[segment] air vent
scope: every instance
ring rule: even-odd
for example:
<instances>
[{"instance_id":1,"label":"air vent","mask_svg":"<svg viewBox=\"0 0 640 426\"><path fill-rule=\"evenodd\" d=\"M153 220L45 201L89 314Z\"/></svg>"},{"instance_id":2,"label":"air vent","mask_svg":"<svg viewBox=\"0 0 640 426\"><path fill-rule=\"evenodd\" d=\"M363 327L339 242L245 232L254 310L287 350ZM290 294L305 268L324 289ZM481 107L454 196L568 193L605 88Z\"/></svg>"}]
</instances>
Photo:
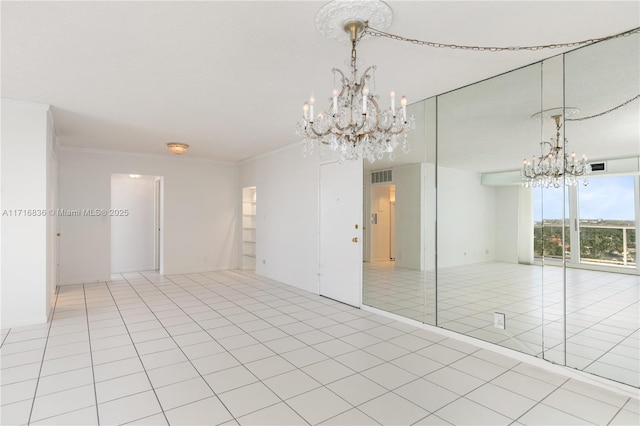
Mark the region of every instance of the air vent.
<instances>
[{"instance_id":1,"label":"air vent","mask_svg":"<svg viewBox=\"0 0 640 426\"><path fill-rule=\"evenodd\" d=\"M392 182L392 170L385 170L381 171L371 172L371 183L374 184L381 183Z\"/></svg>"},{"instance_id":2,"label":"air vent","mask_svg":"<svg viewBox=\"0 0 640 426\"><path fill-rule=\"evenodd\" d=\"M606 171L605 162L600 162L596 163L590 163L590 164L592 171Z\"/></svg>"}]
</instances>

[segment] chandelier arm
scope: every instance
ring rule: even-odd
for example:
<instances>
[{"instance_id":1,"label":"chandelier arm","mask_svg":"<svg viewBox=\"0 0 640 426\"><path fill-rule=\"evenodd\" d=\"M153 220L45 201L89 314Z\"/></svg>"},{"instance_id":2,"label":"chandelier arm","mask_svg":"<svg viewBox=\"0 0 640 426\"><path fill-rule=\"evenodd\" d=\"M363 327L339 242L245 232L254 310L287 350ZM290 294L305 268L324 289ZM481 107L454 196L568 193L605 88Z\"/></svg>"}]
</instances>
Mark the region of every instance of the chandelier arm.
<instances>
[{"instance_id":1,"label":"chandelier arm","mask_svg":"<svg viewBox=\"0 0 640 426\"><path fill-rule=\"evenodd\" d=\"M541 141L541 145L549 145L550 149L548 153L544 155L545 156L541 158L544 158L548 156L548 155L552 153L556 146L554 146L551 142L547 141Z\"/></svg>"},{"instance_id":2,"label":"chandelier arm","mask_svg":"<svg viewBox=\"0 0 640 426\"><path fill-rule=\"evenodd\" d=\"M342 88L341 93L340 91L339 96L341 96L344 94L345 88L346 87L348 86L348 81L345 76L343 72L339 69L337 68L333 68L332 71L334 74L336 73L340 74L340 76Z\"/></svg>"},{"instance_id":3,"label":"chandelier arm","mask_svg":"<svg viewBox=\"0 0 640 426\"><path fill-rule=\"evenodd\" d=\"M404 129L400 129L395 131L391 130L388 130L387 133L389 133L393 135L398 135L404 133Z\"/></svg>"},{"instance_id":4,"label":"chandelier arm","mask_svg":"<svg viewBox=\"0 0 640 426\"><path fill-rule=\"evenodd\" d=\"M364 128L366 121L364 118L361 123L353 128L353 132L357 134L359 132Z\"/></svg>"},{"instance_id":5,"label":"chandelier arm","mask_svg":"<svg viewBox=\"0 0 640 426\"><path fill-rule=\"evenodd\" d=\"M360 79L360 84L359 82L360 87L364 87L366 78L369 74L370 71L375 71L376 69L376 65L371 65L365 70Z\"/></svg>"},{"instance_id":6,"label":"chandelier arm","mask_svg":"<svg viewBox=\"0 0 640 426\"><path fill-rule=\"evenodd\" d=\"M616 34L600 38L594 38L574 42L562 43L557 43L542 45L518 46L509 46L505 47L495 46L479 46L461 45L435 42L408 38L378 30L371 27L365 21L365 26L362 32L375 37L379 37L388 38L394 40L408 42L413 44L436 48L446 48L463 50L499 52L506 51L534 51L546 49L568 48L591 44L599 42L628 36L633 34L640 33L640 27Z\"/></svg>"},{"instance_id":7,"label":"chandelier arm","mask_svg":"<svg viewBox=\"0 0 640 426\"><path fill-rule=\"evenodd\" d=\"M340 123L334 123L333 127L341 132L342 132L348 129L352 129L355 132L357 132L363 128L365 123L364 119L361 124L355 127L354 127L353 123L351 123L343 127L338 124Z\"/></svg>"},{"instance_id":8,"label":"chandelier arm","mask_svg":"<svg viewBox=\"0 0 640 426\"><path fill-rule=\"evenodd\" d=\"M350 124L344 127L340 126L339 123L335 123L334 126L335 128L341 132L351 127L351 125ZM336 132L332 132L337 134L339 134Z\"/></svg>"},{"instance_id":9,"label":"chandelier arm","mask_svg":"<svg viewBox=\"0 0 640 426\"><path fill-rule=\"evenodd\" d=\"M325 132L318 132L314 127L312 123L311 125L306 128L309 129L310 129L313 134L317 137L320 138L325 136L331 133L331 129L329 129Z\"/></svg>"},{"instance_id":10,"label":"chandelier arm","mask_svg":"<svg viewBox=\"0 0 640 426\"><path fill-rule=\"evenodd\" d=\"M549 142L547 141L541 141L541 145L542 147L545 145L549 145L550 149L546 154L542 154L543 150L541 147L541 155L538 159L536 166L539 168L542 168L544 160L550 157L555 148L555 146ZM544 173L537 174L533 169L534 177L544 175Z\"/></svg>"}]
</instances>

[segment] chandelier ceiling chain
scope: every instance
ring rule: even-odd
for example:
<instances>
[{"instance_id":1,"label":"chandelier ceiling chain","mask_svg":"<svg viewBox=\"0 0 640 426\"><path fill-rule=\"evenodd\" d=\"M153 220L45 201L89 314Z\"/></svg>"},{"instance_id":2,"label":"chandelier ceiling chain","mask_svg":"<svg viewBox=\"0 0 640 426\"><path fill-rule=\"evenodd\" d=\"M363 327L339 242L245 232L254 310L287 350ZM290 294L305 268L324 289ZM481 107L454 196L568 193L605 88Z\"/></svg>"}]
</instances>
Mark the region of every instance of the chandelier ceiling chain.
<instances>
[{"instance_id":1,"label":"chandelier ceiling chain","mask_svg":"<svg viewBox=\"0 0 640 426\"><path fill-rule=\"evenodd\" d=\"M595 114L588 116L576 118L565 118L565 121L581 121L596 118L610 113L613 112L618 109L623 107L636 100L640 99L640 94L608 110Z\"/></svg>"},{"instance_id":2,"label":"chandelier ceiling chain","mask_svg":"<svg viewBox=\"0 0 640 426\"><path fill-rule=\"evenodd\" d=\"M464 50L497 52L508 51L534 51L546 49L571 48L632 35L640 32L640 28L636 28L617 34L605 37L565 43L557 43L542 45L497 47L499 46L480 46L462 45L434 42L409 38L385 32L371 27L365 21L365 27L362 33L375 37L388 38L394 40L412 43L412 44L426 46L436 48L446 48Z\"/></svg>"}]
</instances>

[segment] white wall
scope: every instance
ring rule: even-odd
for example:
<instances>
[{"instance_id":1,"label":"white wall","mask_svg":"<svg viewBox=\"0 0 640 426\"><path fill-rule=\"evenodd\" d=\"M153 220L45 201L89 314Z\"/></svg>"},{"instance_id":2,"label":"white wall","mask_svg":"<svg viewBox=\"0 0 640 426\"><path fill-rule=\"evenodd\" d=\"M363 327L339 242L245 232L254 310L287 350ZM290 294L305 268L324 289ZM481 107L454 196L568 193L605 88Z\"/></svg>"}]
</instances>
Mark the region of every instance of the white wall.
<instances>
[{"instance_id":1,"label":"white wall","mask_svg":"<svg viewBox=\"0 0 640 426\"><path fill-rule=\"evenodd\" d=\"M424 163L422 167L424 172L423 181L424 192L422 221L424 245L423 243L424 259L424 269L428 271L433 271L436 267L436 231L437 209L437 197L435 180L436 178L436 168L434 163Z\"/></svg>"},{"instance_id":2,"label":"white wall","mask_svg":"<svg viewBox=\"0 0 640 426\"><path fill-rule=\"evenodd\" d=\"M395 266L417 270L422 270L424 266L423 239L423 225L422 208L424 196L423 177L423 165L419 163L393 168L393 174L394 182L396 186L396 255Z\"/></svg>"},{"instance_id":3,"label":"white wall","mask_svg":"<svg viewBox=\"0 0 640 426\"><path fill-rule=\"evenodd\" d=\"M238 166L192 160L187 157L126 155L121 153L97 153L64 150L59 153L60 195L59 200L60 208L72 210L79 209L110 209L111 175L118 173L127 174L131 173L164 177L162 242L163 248L161 262L163 274L174 274L238 268L238 221L240 217L240 192L238 182ZM80 217L60 217L60 280L62 284L103 281L110 280L110 218L106 216Z\"/></svg>"},{"instance_id":4,"label":"white wall","mask_svg":"<svg viewBox=\"0 0 640 426\"><path fill-rule=\"evenodd\" d=\"M120 214L111 217L111 273L150 270L154 269L155 215L155 176L141 176L135 179L125 174L114 174L111 178L111 208Z\"/></svg>"},{"instance_id":5,"label":"white wall","mask_svg":"<svg viewBox=\"0 0 640 426\"><path fill-rule=\"evenodd\" d=\"M441 268L495 260L496 204L495 188L482 186L480 179L480 174L461 170L438 167L438 187L437 191L438 199L438 267Z\"/></svg>"},{"instance_id":6,"label":"white wall","mask_svg":"<svg viewBox=\"0 0 640 426\"><path fill-rule=\"evenodd\" d=\"M241 164L241 187L257 186L256 274L316 293L318 292L318 185L319 161L317 157L302 158L300 145L296 144L265 156L250 160Z\"/></svg>"},{"instance_id":7,"label":"white wall","mask_svg":"<svg viewBox=\"0 0 640 426\"><path fill-rule=\"evenodd\" d=\"M533 188L524 188L519 185L518 194L518 262L524 264L534 264L534 199Z\"/></svg>"},{"instance_id":8,"label":"white wall","mask_svg":"<svg viewBox=\"0 0 640 426\"><path fill-rule=\"evenodd\" d=\"M49 189L48 180L50 155L53 139L53 124L49 121L48 106L44 105L2 99L2 124L0 153L2 190L0 199L1 223L1 308L2 329L46 322L50 307L51 278L56 275L50 271L51 240L52 236L48 236L48 203ZM30 215L23 210L31 210Z\"/></svg>"},{"instance_id":9,"label":"white wall","mask_svg":"<svg viewBox=\"0 0 640 426\"><path fill-rule=\"evenodd\" d=\"M519 238L520 234L519 227L519 191L522 186L503 186L495 188L496 199L495 232L495 260L505 262L514 263L518 263L519 245Z\"/></svg>"}]
</instances>

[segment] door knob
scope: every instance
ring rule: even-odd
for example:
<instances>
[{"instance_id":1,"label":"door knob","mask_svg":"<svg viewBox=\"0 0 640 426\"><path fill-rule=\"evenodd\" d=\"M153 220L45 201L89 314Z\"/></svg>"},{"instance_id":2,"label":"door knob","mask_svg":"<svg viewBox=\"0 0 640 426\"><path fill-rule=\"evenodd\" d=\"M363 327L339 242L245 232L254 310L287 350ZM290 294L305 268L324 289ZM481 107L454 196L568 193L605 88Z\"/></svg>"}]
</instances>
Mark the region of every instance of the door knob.
<instances>
[{"instance_id":1,"label":"door knob","mask_svg":"<svg viewBox=\"0 0 640 426\"><path fill-rule=\"evenodd\" d=\"M357 243L358 242L358 238L357 237L353 237L355 238L352 238L352 242Z\"/></svg>"}]
</instances>

